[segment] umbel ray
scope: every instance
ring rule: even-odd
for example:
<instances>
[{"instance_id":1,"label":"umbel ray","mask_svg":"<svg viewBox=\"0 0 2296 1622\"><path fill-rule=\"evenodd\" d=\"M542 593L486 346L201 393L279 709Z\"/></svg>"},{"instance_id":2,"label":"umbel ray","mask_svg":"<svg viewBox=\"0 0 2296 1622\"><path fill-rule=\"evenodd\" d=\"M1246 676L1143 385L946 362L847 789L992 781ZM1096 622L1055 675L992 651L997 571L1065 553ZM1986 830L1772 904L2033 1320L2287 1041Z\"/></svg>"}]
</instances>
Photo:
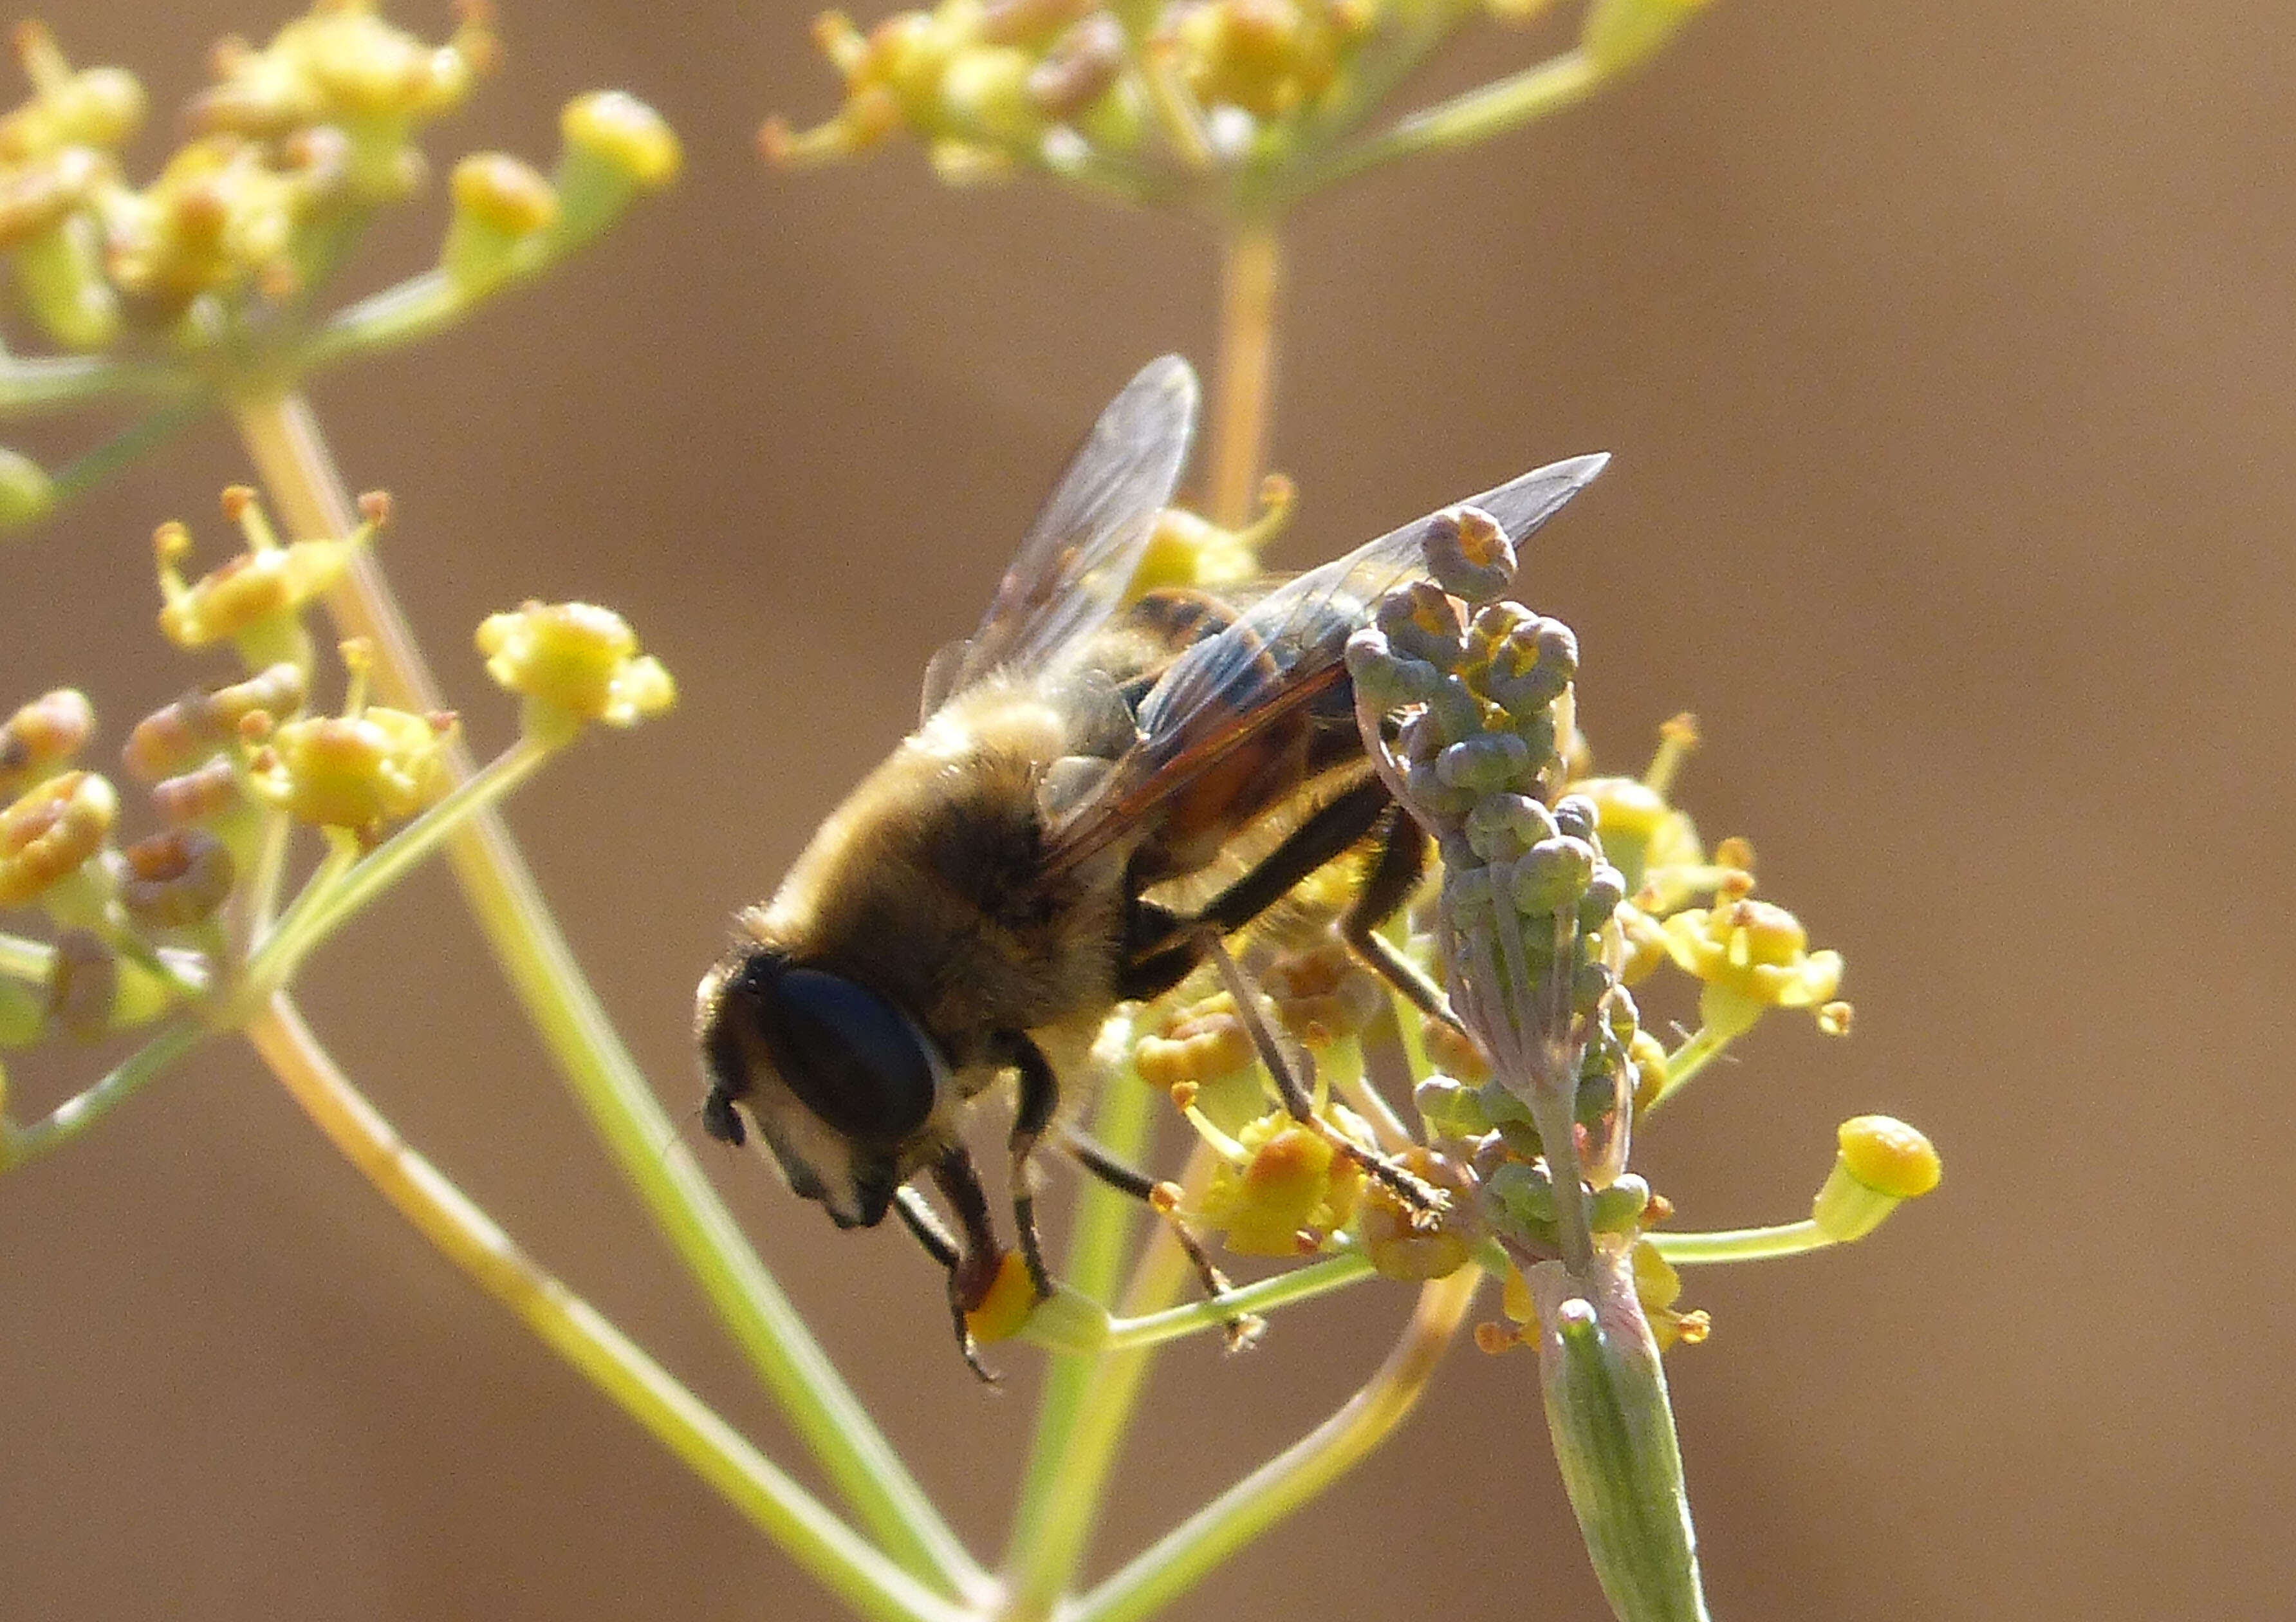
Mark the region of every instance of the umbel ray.
<instances>
[{"instance_id":1,"label":"umbel ray","mask_svg":"<svg viewBox=\"0 0 2296 1622\"><path fill-rule=\"evenodd\" d=\"M1168 356L1146 366L1104 410L1030 527L976 632L937 655L926 671L921 724L823 823L770 900L739 914L736 943L700 983L695 1030L709 1082L701 1117L711 1136L739 1145L754 1131L796 1194L821 1203L840 1227L874 1226L894 1209L945 1268L960 1341L972 1357L964 1315L984 1300L1005 1255L963 1130L974 1101L1008 1074L1018 1087L1008 1144L1011 1198L1020 1248L1039 1297L1052 1293L1033 1209L1032 1156L1050 1133L1096 1175L1144 1196L1152 1182L1054 1128L1064 1094L1089 1076L1092 1040L1117 1004L1168 992L1239 932L1331 860L1362 852L1365 875L1338 927L1352 949L1421 1008L1447 1019L1439 991L1373 932L1406 901L1424 870L1429 842L1369 768L1357 727L1344 645L1385 591L1432 574L1426 548L1450 523L1434 513L1292 580L1218 596L1186 588L1127 595L1161 512L1172 500L1191 442L1199 389L1186 362ZM1520 543L1596 475L1607 458L1597 454L1548 465L1469 499ZM1306 1086L1274 1065L1287 1108L1308 1120ZM955 1217L954 1235L911 1180L929 1176ZM1425 1201L1440 1198L1376 1157L1370 1168ZM1230 877L1240 836L1266 852ZM1210 899L1185 907L1168 898L1206 889Z\"/></svg>"}]
</instances>

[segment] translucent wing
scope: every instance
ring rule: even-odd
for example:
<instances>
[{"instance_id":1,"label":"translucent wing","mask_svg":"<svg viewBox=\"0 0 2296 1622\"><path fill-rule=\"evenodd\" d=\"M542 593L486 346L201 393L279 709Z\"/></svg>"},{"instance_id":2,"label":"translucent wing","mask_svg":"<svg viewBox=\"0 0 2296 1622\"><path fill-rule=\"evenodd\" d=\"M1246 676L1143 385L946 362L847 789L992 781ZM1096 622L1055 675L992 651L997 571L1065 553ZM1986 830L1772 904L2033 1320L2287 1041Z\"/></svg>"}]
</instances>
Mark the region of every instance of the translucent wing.
<instances>
[{"instance_id":1,"label":"translucent wing","mask_svg":"<svg viewBox=\"0 0 2296 1622\"><path fill-rule=\"evenodd\" d=\"M1259 601L1225 630L1180 655L1142 701L1137 715L1139 740L1051 831L1050 860L1056 868L1081 860L1150 817L1157 806L1193 786L1234 751L1306 708L1344 679L1344 645L1382 594L1407 580L1431 578L1423 544L1434 531L1436 515L1429 515L1293 580ZM1600 453L1552 464L1471 498L1519 544L1596 476L1609 459Z\"/></svg>"},{"instance_id":2,"label":"translucent wing","mask_svg":"<svg viewBox=\"0 0 2296 1622\"><path fill-rule=\"evenodd\" d=\"M1196 377L1185 359L1168 355L1145 366L1103 412L1031 526L980 626L970 638L943 648L928 668L922 711L928 716L949 697L997 670L1024 671L1046 668L1102 623L1120 603L1159 513L1172 498L1192 439L1198 397Z\"/></svg>"}]
</instances>

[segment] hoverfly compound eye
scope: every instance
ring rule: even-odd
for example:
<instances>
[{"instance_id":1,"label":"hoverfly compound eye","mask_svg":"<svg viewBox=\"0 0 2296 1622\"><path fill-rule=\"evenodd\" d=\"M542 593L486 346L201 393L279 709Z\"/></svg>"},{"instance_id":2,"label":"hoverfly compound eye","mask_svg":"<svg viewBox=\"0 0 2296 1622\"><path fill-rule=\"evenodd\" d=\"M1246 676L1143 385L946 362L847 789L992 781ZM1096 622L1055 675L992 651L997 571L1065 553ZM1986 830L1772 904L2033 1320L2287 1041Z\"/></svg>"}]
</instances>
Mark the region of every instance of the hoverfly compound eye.
<instances>
[{"instance_id":1,"label":"hoverfly compound eye","mask_svg":"<svg viewBox=\"0 0 2296 1622\"><path fill-rule=\"evenodd\" d=\"M924 1126L938 1100L941 1069L921 1031L896 1008L873 992L842 976L811 968L790 967L758 988L760 1034L782 1080L807 1109L834 1132L857 1142L889 1146L899 1143Z\"/></svg>"}]
</instances>

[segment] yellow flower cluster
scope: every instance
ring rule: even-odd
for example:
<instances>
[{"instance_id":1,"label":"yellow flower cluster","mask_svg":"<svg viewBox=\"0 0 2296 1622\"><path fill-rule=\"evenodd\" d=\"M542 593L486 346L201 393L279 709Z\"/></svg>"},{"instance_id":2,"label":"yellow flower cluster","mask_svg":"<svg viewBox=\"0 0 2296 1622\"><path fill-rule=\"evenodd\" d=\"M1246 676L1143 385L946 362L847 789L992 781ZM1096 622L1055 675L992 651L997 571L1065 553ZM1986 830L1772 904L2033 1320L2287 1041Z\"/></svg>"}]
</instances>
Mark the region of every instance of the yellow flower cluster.
<instances>
[{"instance_id":1,"label":"yellow flower cluster","mask_svg":"<svg viewBox=\"0 0 2296 1622\"><path fill-rule=\"evenodd\" d=\"M842 104L821 125L798 132L776 117L760 133L765 154L778 164L808 165L858 154L904 131L922 143L943 178L959 183L1035 169L1132 202L1173 204L1242 218L1296 196L1353 166L1343 149L1378 151L1381 138L1357 139L1386 95L1451 33L1482 12L1513 23L1546 9L1543 0L1189 0L1119 4L1092 0L941 0L934 7L898 12L865 33L839 12L817 19L814 39L845 81ZM1624 71L1664 43L1703 0L1589 0L1576 51L1548 64L1555 85L1588 85ZM1574 97L1582 89L1564 87L1545 101L1505 79L1488 86L1490 113L1419 125L1394 150L1466 144Z\"/></svg>"},{"instance_id":2,"label":"yellow flower cluster","mask_svg":"<svg viewBox=\"0 0 2296 1622\"><path fill-rule=\"evenodd\" d=\"M346 210L405 196L420 178L422 161L410 143L415 127L457 103L494 50L483 17L472 12L450 42L435 47L390 27L357 0L326 0L259 49L232 40L216 52L218 81L191 105L191 136L144 188L123 181L116 153L142 120L144 96L135 78L117 68L72 69L50 32L35 23L19 29L16 46L34 94L0 120L0 248L12 254L29 310L53 341L70 350L106 348L129 323L190 342L203 329L178 325L204 295L285 297L323 268L324 226Z\"/></svg>"},{"instance_id":3,"label":"yellow flower cluster","mask_svg":"<svg viewBox=\"0 0 2296 1622\"><path fill-rule=\"evenodd\" d=\"M185 109L187 136L142 187L124 179L118 153L144 116L143 89L119 68L73 69L45 27L27 24L16 39L33 95L0 119L0 243L32 318L56 345L80 352L124 348L169 364L201 358L175 381L186 389L208 389L250 363L266 366L266 378L439 325L513 277L540 269L612 221L636 195L667 184L680 164L676 139L652 110L620 92L583 95L563 111L560 166L550 178L504 153L473 153L455 167L439 277L324 317L308 295L340 264L363 219L415 193L428 167L416 142L424 126L461 104L499 53L483 0L466 0L452 36L434 44L385 21L374 0L318 0L262 45L226 38L211 54L215 79ZM20 468L0 462L0 511L20 519L44 511L45 492Z\"/></svg>"}]
</instances>

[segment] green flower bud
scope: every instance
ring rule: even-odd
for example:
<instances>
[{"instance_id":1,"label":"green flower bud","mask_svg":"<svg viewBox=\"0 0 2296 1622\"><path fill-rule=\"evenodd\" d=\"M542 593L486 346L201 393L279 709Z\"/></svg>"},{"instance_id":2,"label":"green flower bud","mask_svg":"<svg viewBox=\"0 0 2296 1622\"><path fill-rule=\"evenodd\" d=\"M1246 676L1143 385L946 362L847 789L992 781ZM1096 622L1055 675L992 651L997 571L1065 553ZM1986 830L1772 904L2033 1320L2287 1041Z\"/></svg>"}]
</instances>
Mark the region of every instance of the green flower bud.
<instances>
[{"instance_id":1,"label":"green flower bud","mask_svg":"<svg viewBox=\"0 0 2296 1622\"><path fill-rule=\"evenodd\" d=\"M1483 603L1505 589L1516 570L1515 552L1503 528L1487 512L1464 504L1435 515L1424 548L1426 561L1443 591L1471 603Z\"/></svg>"},{"instance_id":2,"label":"green flower bud","mask_svg":"<svg viewBox=\"0 0 2296 1622\"><path fill-rule=\"evenodd\" d=\"M1595 850L1582 838L1560 835L1535 844L1515 866L1512 898L1516 908L1527 917L1543 917L1574 910L1591 882L1598 858Z\"/></svg>"}]
</instances>

